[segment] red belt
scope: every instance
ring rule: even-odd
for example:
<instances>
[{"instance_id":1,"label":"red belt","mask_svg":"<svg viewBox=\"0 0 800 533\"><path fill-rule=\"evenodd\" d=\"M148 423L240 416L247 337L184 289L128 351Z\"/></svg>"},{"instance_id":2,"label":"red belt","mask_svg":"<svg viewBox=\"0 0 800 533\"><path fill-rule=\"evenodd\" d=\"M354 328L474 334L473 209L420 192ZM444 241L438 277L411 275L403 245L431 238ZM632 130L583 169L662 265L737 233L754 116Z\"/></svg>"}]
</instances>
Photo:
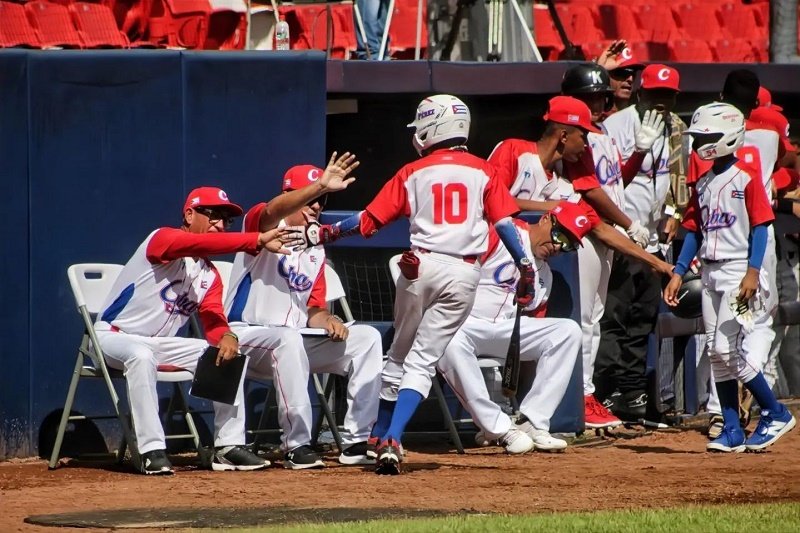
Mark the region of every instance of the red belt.
<instances>
[{"instance_id":1,"label":"red belt","mask_svg":"<svg viewBox=\"0 0 800 533\"><path fill-rule=\"evenodd\" d=\"M120 332L120 330L117 326L113 325L110 326L110 331L115 332Z\"/></svg>"},{"instance_id":2,"label":"red belt","mask_svg":"<svg viewBox=\"0 0 800 533\"><path fill-rule=\"evenodd\" d=\"M469 264L474 264L480 259L480 255L471 255L465 256L453 255L451 256L460 259ZM432 252L426 249L421 248L417 248L413 250L424 254ZM452 255L450 254L443 254L446 255Z\"/></svg>"}]
</instances>

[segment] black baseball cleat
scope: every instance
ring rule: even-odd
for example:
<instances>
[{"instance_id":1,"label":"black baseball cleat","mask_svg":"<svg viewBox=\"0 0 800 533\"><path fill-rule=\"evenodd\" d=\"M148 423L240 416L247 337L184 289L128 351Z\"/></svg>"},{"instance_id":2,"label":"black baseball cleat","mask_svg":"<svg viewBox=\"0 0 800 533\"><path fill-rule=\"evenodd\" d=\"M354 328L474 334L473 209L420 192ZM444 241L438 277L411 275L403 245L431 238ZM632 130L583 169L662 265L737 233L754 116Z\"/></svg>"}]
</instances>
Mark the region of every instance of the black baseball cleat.
<instances>
[{"instance_id":1,"label":"black baseball cleat","mask_svg":"<svg viewBox=\"0 0 800 533\"><path fill-rule=\"evenodd\" d=\"M270 462L257 456L242 446L230 446L217 449L212 462L212 470L217 471L249 471L263 469L270 465Z\"/></svg>"},{"instance_id":2,"label":"black baseball cleat","mask_svg":"<svg viewBox=\"0 0 800 533\"><path fill-rule=\"evenodd\" d=\"M375 464L376 460L374 454L370 455L370 448L368 442L364 440L364 442L355 443L344 449L339 457L339 463L346 465L368 465Z\"/></svg>"},{"instance_id":3,"label":"black baseball cleat","mask_svg":"<svg viewBox=\"0 0 800 533\"><path fill-rule=\"evenodd\" d=\"M323 468L324 464L322 460L316 452L308 445L302 445L297 447L285 454L284 463L284 467L292 470L302 469Z\"/></svg>"},{"instance_id":4,"label":"black baseball cleat","mask_svg":"<svg viewBox=\"0 0 800 533\"><path fill-rule=\"evenodd\" d=\"M165 450L159 449L141 454L141 472L146 475L172 475L174 472L172 465L167 456Z\"/></svg>"},{"instance_id":5,"label":"black baseball cleat","mask_svg":"<svg viewBox=\"0 0 800 533\"><path fill-rule=\"evenodd\" d=\"M402 449L399 442L391 438L381 442L377 449L377 459L375 472L379 475L397 475L401 473L400 464L402 461Z\"/></svg>"}]
</instances>

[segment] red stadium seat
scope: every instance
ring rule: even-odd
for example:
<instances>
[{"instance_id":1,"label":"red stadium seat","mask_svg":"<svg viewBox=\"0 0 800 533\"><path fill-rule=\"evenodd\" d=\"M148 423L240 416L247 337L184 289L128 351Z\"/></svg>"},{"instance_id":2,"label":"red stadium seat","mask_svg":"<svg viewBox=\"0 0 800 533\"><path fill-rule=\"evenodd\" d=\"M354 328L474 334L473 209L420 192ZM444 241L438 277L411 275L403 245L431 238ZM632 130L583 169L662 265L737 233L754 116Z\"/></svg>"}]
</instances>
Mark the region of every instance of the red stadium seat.
<instances>
[{"instance_id":1,"label":"red stadium seat","mask_svg":"<svg viewBox=\"0 0 800 533\"><path fill-rule=\"evenodd\" d=\"M389 33L389 47L393 57L413 59L416 45L417 0L396 0L395 7L392 17ZM421 57L425 58L425 53L427 46L427 2L422 2L422 21L420 42L421 48ZM350 20L352 21L352 14Z\"/></svg>"},{"instance_id":2,"label":"red stadium seat","mask_svg":"<svg viewBox=\"0 0 800 533\"><path fill-rule=\"evenodd\" d=\"M535 41L542 55L545 60L553 60L557 59L558 55L564 48L563 42L558 34L551 16L546 6L539 4L534 4L533 8L534 32Z\"/></svg>"},{"instance_id":3,"label":"red stadium seat","mask_svg":"<svg viewBox=\"0 0 800 533\"><path fill-rule=\"evenodd\" d=\"M128 37L118 29L114 16L110 9L106 6L98 4L92 4L80 2L69 5L69 11L74 25L78 31L84 48L130 48Z\"/></svg>"},{"instance_id":4,"label":"red stadium seat","mask_svg":"<svg viewBox=\"0 0 800 533\"><path fill-rule=\"evenodd\" d=\"M768 32L762 23L760 10L756 6L737 3L728 2L721 5L718 12L719 22L725 32L732 38L740 38L749 39L758 38Z\"/></svg>"},{"instance_id":5,"label":"red stadium seat","mask_svg":"<svg viewBox=\"0 0 800 533\"><path fill-rule=\"evenodd\" d=\"M673 16L672 11L668 5L664 3L658 4L646 4L640 5L635 13L639 24L642 40L660 43L666 43L680 34Z\"/></svg>"},{"instance_id":6,"label":"red stadium seat","mask_svg":"<svg viewBox=\"0 0 800 533\"><path fill-rule=\"evenodd\" d=\"M756 62L757 58L752 43L746 39L721 39L714 43L715 56L717 61L731 63Z\"/></svg>"},{"instance_id":7,"label":"red stadium seat","mask_svg":"<svg viewBox=\"0 0 800 533\"><path fill-rule=\"evenodd\" d=\"M715 5L706 3L691 3L677 6L674 10L675 15L680 27L686 36L693 39L700 38L707 40L714 40L724 37L718 22Z\"/></svg>"},{"instance_id":8,"label":"red stadium seat","mask_svg":"<svg viewBox=\"0 0 800 533\"><path fill-rule=\"evenodd\" d=\"M634 42L642 39L637 21L633 12L627 5L619 4L607 4L599 6L598 14L601 27L607 39L625 39L629 42Z\"/></svg>"},{"instance_id":9,"label":"red stadium seat","mask_svg":"<svg viewBox=\"0 0 800 533\"><path fill-rule=\"evenodd\" d=\"M150 15L153 8L153 0L103 0L103 4L109 7L114 15L117 25L128 37L132 41L137 41L144 38L147 35Z\"/></svg>"},{"instance_id":10,"label":"red stadium seat","mask_svg":"<svg viewBox=\"0 0 800 533\"><path fill-rule=\"evenodd\" d=\"M245 48L247 35L247 4L242 0L209 0L212 10L209 16L207 33L203 48L217 50L240 50Z\"/></svg>"},{"instance_id":11,"label":"red stadium seat","mask_svg":"<svg viewBox=\"0 0 800 533\"><path fill-rule=\"evenodd\" d=\"M38 33L42 47L81 48L82 44L79 34L73 25L68 10L65 6L36 0L26 4L25 9L31 24Z\"/></svg>"},{"instance_id":12,"label":"red stadium seat","mask_svg":"<svg viewBox=\"0 0 800 533\"><path fill-rule=\"evenodd\" d=\"M291 48L296 49L306 49L327 50L328 40L328 16L325 5L311 5L283 6L281 10L290 27ZM332 28L331 41L331 58L348 59L350 52L356 48L353 24L352 5L348 4L329 5L331 12L331 24Z\"/></svg>"},{"instance_id":13,"label":"red stadium seat","mask_svg":"<svg viewBox=\"0 0 800 533\"><path fill-rule=\"evenodd\" d=\"M208 19L212 10L208 0L153 0L152 8L149 20L149 35L151 41L171 47L176 47L192 49L201 48L205 42L208 29Z\"/></svg>"},{"instance_id":14,"label":"red stadium seat","mask_svg":"<svg viewBox=\"0 0 800 533\"><path fill-rule=\"evenodd\" d=\"M41 46L39 38L36 32L29 22L23 5L7 2L0 1L0 48L17 47L22 47L37 48Z\"/></svg>"},{"instance_id":15,"label":"red stadium seat","mask_svg":"<svg viewBox=\"0 0 800 533\"><path fill-rule=\"evenodd\" d=\"M572 31L569 30L569 26L563 24L567 31L567 35L572 42L577 44L590 43L603 40L603 33L597 25L594 14L590 8L586 6L576 5L572 11Z\"/></svg>"},{"instance_id":16,"label":"red stadium seat","mask_svg":"<svg viewBox=\"0 0 800 533\"><path fill-rule=\"evenodd\" d=\"M678 39L669 43L670 61L702 63L705 62L714 62L713 54L706 41L695 39Z\"/></svg>"}]
</instances>

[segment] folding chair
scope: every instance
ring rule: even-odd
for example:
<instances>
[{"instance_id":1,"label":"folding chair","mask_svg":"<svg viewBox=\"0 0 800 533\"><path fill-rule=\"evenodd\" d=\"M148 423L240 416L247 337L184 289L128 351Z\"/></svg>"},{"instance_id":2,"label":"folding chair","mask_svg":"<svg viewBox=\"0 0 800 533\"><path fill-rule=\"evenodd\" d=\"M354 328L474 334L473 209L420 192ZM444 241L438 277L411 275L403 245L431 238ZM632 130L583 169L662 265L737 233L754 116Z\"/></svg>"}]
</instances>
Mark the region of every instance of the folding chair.
<instances>
[{"instance_id":1,"label":"folding chair","mask_svg":"<svg viewBox=\"0 0 800 533\"><path fill-rule=\"evenodd\" d=\"M438 378L439 374L437 370L437 374L432 381L431 389L438 402L444 421L446 429L454 443L459 454L465 453L458 431L447 404L440 384ZM399 262L402 256L398 254L390 258L389 263L390 272L393 280L396 285L400 275Z\"/></svg>"},{"instance_id":2,"label":"folding chair","mask_svg":"<svg viewBox=\"0 0 800 533\"><path fill-rule=\"evenodd\" d=\"M140 459L132 426L120 405L120 401L111 379L126 379L121 371L109 368L100 349L94 326L93 316L99 312L106 297L124 266L115 264L76 264L69 267L67 272L72 292L84 325L84 331L75 364L49 464L50 469L56 468L64 436L68 422L78 420L109 419L118 418L123 432L123 440L116 455L119 462L123 460L126 447L130 452L134 468L140 469ZM77 387L81 378L99 378L104 380L114 408L115 415L96 416L70 415ZM166 435L166 439L192 439L196 448L199 449L200 439L191 413L188 408L185 396L179 383L193 380L193 373L184 370L170 371L158 370L157 381L173 383L173 392L166 415L168 421L176 412L182 412L190 433Z\"/></svg>"},{"instance_id":3,"label":"folding chair","mask_svg":"<svg viewBox=\"0 0 800 533\"><path fill-rule=\"evenodd\" d=\"M312 446L316 444L322 428L322 419L327 420L339 453L343 450L342 442L334 414L329 405L328 401L333 391L333 379L327 379L327 386L324 386L319 373L312 373L311 377L320 407L320 414L315 418L312 428ZM330 302L335 301L341 304L346 321L353 320L340 278L330 265L326 263L325 267L326 285L326 300ZM253 449L256 454L261 444L261 436L268 433L280 432L280 429L267 429L268 406L274 387L270 387L267 394L258 424L256 429L246 431L250 435L255 435ZM251 379L264 383L271 382L271 378L267 376L254 376ZM219 261L215 263L222 276L222 271L219 267ZM223 279L227 285L227 280Z\"/></svg>"}]
</instances>

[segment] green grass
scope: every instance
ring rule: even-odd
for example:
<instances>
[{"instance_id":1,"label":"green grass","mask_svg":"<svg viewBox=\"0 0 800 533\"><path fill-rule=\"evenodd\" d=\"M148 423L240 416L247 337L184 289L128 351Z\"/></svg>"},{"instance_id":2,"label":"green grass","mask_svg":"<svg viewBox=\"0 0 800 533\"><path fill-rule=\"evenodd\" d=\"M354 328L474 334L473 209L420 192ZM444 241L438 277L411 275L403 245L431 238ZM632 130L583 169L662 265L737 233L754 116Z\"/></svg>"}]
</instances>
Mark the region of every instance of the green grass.
<instances>
[{"instance_id":1,"label":"green grass","mask_svg":"<svg viewBox=\"0 0 800 533\"><path fill-rule=\"evenodd\" d=\"M764 504L701 506L669 509L570 513L558 513L527 515L469 515L427 519L357 522L326 524L301 524L243 529L226 529L225 532L281 532L285 533L306 532L346 533L355 532L401 532L405 533L452 532L520 532L535 531L558 532L592 532L649 533L672 532L686 533L693 532L747 532L794 533L800 531L800 503Z\"/></svg>"}]
</instances>

